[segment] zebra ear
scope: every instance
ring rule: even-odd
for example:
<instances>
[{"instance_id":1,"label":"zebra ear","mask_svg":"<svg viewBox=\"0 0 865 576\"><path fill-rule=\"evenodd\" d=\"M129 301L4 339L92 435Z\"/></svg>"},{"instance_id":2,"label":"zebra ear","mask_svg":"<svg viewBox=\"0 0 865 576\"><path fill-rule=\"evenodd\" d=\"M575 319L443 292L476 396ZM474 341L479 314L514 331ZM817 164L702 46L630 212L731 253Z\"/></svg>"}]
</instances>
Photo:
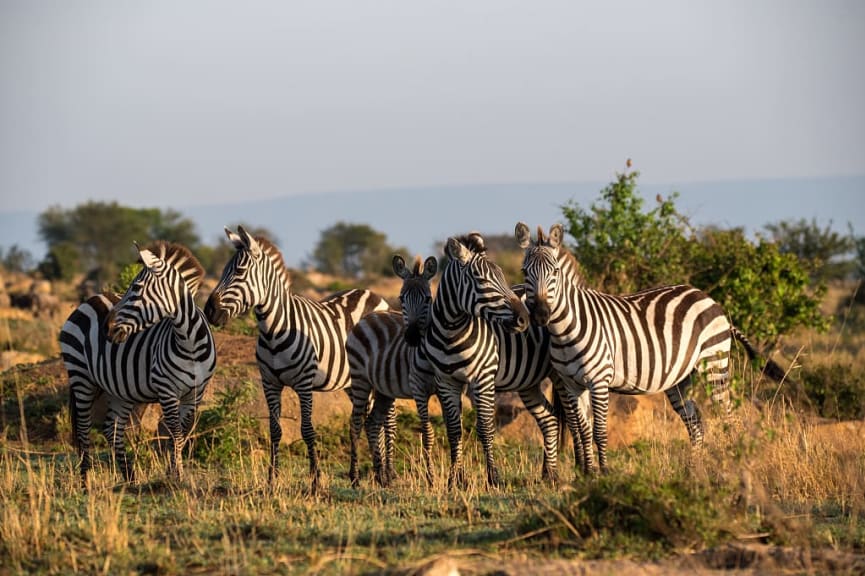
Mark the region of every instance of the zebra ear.
<instances>
[{"instance_id":1,"label":"zebra ear","mask_svg":"<svg viewBox=\"0 0 865 576\"><path fill-rule=\"evenodd\" d=\"M424 265L423 277L425 280L429 280L434 277L437 271L438 263L437 258L430 256L425 260Z\"/></svg>"},{"instance_id":2,"label":"zebra ear","mask_svg":"<svg viewBox=\"0 0 865 576\"><path fill-rule=\"evenodd\" d=\"M154 270L161 261L158 257L153 254L150 250L144 249L139 249L139 257L144 266L150 270Z\"/></svg>"},{"instance_id":3,"label":"zebra ear","mask_svg":"<svg viewBox=\"0 0 865 576\"><path fill-rule=\"evenodd\" d=\"M520 247L524 249L528 248L531 243L530 231L528 226L523 222L517 222L515 229L515 236L518 243Z\"/></svg>"},{"instance_id":4,"label":"zebra ear","mask_svg":"<svg viewBox=\"0 0 865 576\"><path fill-rule=\"evenodd\" d=\"M466 264L469 260L471 256L471 252L458 240L454 236L447 239L445 253L453 260L459 261L462 264Z\"/></svg>"},{"instance_id":5,"label":"zebra ear","mask_svg":"<svg viewBox=\"0 0 865 576\"><path fill-rule=\"evenodd\" d=\"M561 245L563 237L563 225L557 223L550 227L549 238L548 244L553 248L557 248Z\"/></svg>"},{"instance_id":6,"label":"zebra ear","mask_svg":"<svg viewBox=\"0 0 865 576\"><path fill-rule=\"evenodd\" d=\"M262 252L261 248L258 242L247 232L240 224L238 227L238 235L243 247L249 251L253 257L257 259L261 256Z\"/></svg>"},{"instance_id":7,"label":"zebra ear","mask_svg":"<svg viewBox=\"0 0 865 576\"><path fill-rule=\"evenodd\" d=\"M399 277L403 279L407 277L409 273L406 267L405 261L403 257L397 254L393 256L392 263L393 269L395 274Z\"/></svg>"},{"instance_id":8,"label":"zebra ear","mask_svg":"<svg viewBox=\"0 0 865 576\"><path fill-rule=\"evenodd\" d=\"M233 231L227 227L224 228L225 233L230 242L234 245L237 250L243 249L244 247L243 243L240 237Z\"/></svg>"}]
</instances>

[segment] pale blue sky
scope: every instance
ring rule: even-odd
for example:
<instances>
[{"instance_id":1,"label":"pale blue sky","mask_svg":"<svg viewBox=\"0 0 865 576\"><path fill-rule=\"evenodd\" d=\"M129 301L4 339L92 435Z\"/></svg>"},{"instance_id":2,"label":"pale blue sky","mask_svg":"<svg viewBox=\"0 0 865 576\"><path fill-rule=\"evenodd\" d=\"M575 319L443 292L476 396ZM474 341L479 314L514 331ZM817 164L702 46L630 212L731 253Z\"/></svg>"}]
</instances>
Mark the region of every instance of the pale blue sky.
<instances>
[{"instance_id":1,"label":"pale blue sky","mask_svg":"<svg viewBox=\"0 0 865 576\"><path fill-rule=\"evenodd\" d=\"M474 0L470 1L248 1L0 0L0 211L41 211L54 203L69 207L88 200L115 200L123 204L172 208L329 191L499 183L606 182L632 156L645 184L672 183L686 195L688 182L865 175L865 2L777 0L610 2Z\"/></svg>"}]
</instances>

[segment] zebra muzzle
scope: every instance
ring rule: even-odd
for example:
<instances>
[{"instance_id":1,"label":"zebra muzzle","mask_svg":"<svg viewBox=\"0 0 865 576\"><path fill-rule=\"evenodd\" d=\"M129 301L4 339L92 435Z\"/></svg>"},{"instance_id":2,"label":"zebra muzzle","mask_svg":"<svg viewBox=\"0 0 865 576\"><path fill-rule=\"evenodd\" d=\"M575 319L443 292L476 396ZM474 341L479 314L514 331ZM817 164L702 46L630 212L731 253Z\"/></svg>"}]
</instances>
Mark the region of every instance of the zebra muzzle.
<instances>
[{"instance_id":1,"label":"zebra muzzle","mask_svg":"<svg viewBox=\"0 0 865 576\"><path fill-rule=\"evenodd\" d=\"M531 315L533 322L539 326L543 327L549 324L551 313L549 305L545 302L537 299L531 307Z\"/></svg>"},{"instance_id":2,"label":"zebra muzzle","mask_svg":"<svg viewBox=\"0 0 865 576\"><path fill-rule=\"evenodd\" d=\"M107 329L107 336L110 341L116 344L125 342L130 336L132 331L127 325L117 324L115 312L112 310L106 321Z\"/></svg>"},{"instance_id":3,"label":"zebra muzzle","mask_svg":"<svg viewBox=\"0 0 865 576\"><path fill-rule=\"evenodd\" d=\"M208 299L205 305L204 311L205 315L210 323L215 326L225 326L229 319L229 316L227 312L221 305L220 299L218 294L214 291Z\"/></svg>"},{"instance_id":4,"label":"zebra muzzle","mask_svg":"<svg viewBox=\"0 0 865 576\"><path fill-rule=\"evenodd\" d=\"M520 333L526 330L529 326L530 322L528 309L526 307L520 299L515 297L511 300L511 304L513 312L513 317L510 329L514 332Z\"/></svg>"}]
</instances>

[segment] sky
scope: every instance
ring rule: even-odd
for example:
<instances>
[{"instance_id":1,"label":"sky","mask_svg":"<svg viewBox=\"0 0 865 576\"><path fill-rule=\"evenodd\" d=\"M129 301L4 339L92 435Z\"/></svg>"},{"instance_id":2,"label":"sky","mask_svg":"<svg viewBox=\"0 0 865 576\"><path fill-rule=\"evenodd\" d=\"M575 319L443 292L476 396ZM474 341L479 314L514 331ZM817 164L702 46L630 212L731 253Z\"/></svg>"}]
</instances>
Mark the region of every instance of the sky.
<instances>
[{"instance_id":1,"label":"sky","mask_svg":"<svg viewBox=\"0 0 865 576\"><path fill-rule=\"evenodd\" d=\"M489 184L607 181L632 157L645 185L683 184L758 179L799 179L865 175L865 2L850 0L613 1L609 2L477 0L283 1L0 0L0 212L41 211L56 204L69 208L92 199L139 207L183 208L328 192ZM705 207L725 200L707 193Z\"/></svg>"}]
</instances>

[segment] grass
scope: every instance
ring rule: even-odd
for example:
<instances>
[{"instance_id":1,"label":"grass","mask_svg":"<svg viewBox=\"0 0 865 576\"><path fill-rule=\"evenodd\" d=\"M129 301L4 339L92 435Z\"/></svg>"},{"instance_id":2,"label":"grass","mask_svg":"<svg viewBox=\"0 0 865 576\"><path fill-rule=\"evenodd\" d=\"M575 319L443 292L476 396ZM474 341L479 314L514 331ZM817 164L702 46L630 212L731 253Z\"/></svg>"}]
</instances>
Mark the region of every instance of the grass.
<instances>
[{"instance_id":1,"label":"grass","mask_svg":"<svg viewBox=\"0 0 865 576\"><path fill-rule=\"evenodd\" d=\"M738 538L754 538L767 542L865 552L865 453L860 436L858 444L825 445L817 428L780 409L769 412L743 409L742 421L726 431L720 419L710 422L713 432L704 451L693 460L690 448L674 434L664 434L612 452L610 475L595 479L574 478L571 459L563 454L562 472L569 480L557 489L539 481L540 449L500 440L497 446L505 487L486 489L477 440L467 440L469 486L458 494L446 491L446 452L438 445L434 489L428 489L422 479L418 437L401 438L397 455L403 473L393 488L377 489L367 473L360 489L352 489L346 475L347 452L335 438L348 435L339 422L321 430L325 473L323 491L309 494L306 459L286 450L283 469L273 487L267 485L266 451L261 445L237 444L245 453L235 467L213 466L192 459L188 477L180 483L166 480L163 459L149 443L136 447L141 485L121 485L105 459L96 466L88 492L81 491L71 450L53 451L7 439L0 446L0 563L14 573L60 574L71 569L88 573L186 574L191 573L374 573L393 566L413 566L432 556L456 552L483 557L511 553L532 557L631 558L653 560L709 547Z\"/></svg>"},{"instance_id":2,"label":"grass","mask_svg":"<svg viewBox=\"0 0 865 576\"><path fill-rule=\"evenodd\" d=\"M464 417L467 488L458 492L447 491L448 454L441 417L435 417L434 487L425 485L416 414L400 408L396 461L399 479L386 490L374 485L366 441L361 442L362 482L356 490L348 481L347 417L317 427L324 477L320 493L310 494L305 445L299 440L281 446L282 469L272 487L267 482L268 443L247 406L261 395L256 379L236 365L219 366L221 379L236 384L215 392L204 406L186 459L187 477L179 483L165 478L166 461L157 441L144 431L130 441L140 484L127 485L112 471L105 442L94 432L98 456L87 492L80 487L60 377L29 369L7 371L0 380L0 574L81 572L91 574L367 574L387 572L406 574L445 554L479 561L475 574L501 570L508 559L631 559L648 562L669 560L733 542L749 542L865 555L865 428L860 421L838 421L830 416L847 414L845 404L861 402L861 369L865 364L861 335L802 335L785 343L785 352L804 367L792 373L808 385L828 393L826 419L809 405L794 401L796 389L763 382L740 357L733 361L739 404L730 422L704 408L708 429L706 446L695 455L686 441L681 421L667 412L653 421L651 433L610 452L610 474L590 480L575 474L570 448L560 454L561 483L554 487L540 481L541 457L540 441L518 441L503 432L495 445L504 485L493 490L484 485L483 460L469 413Z\"/></svg>"}]
</instances>

